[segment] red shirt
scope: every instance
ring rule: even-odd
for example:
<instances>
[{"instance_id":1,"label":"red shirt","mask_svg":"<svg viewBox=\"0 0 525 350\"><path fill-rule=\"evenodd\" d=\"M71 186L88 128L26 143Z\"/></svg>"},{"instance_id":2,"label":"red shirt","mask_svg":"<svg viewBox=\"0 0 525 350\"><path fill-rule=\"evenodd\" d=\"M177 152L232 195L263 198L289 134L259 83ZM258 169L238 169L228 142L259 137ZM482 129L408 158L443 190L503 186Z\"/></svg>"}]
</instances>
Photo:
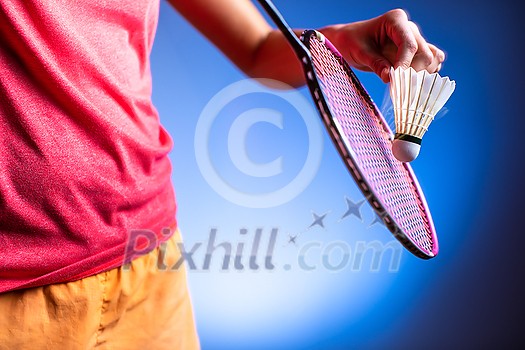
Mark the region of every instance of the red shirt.
<instances>
[{"instance_id":1,"label":"red shirt","mask_svg":"<svg viewBox=\"0 0 525 350\"><path fill-rule=\"evenodd\" d=\"M160 236L161 229L175 223L175 201L170 177L171 165L167 155L172 146L171 138L159 123L158 115L151 101L152 88L149 57L158 18L159 0L127 0L113 1L91 0L0 0L0 292L78 279L121 265L131 230L149 230Z\"/></svg>"}]
</instances>

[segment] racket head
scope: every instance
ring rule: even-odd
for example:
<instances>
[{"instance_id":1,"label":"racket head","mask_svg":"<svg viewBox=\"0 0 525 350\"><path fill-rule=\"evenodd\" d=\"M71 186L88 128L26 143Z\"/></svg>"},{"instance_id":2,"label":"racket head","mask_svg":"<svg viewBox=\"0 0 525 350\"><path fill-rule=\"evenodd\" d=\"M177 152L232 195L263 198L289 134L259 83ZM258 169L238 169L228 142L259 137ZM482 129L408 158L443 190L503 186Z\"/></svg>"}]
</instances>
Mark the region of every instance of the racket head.
<instances>
[{"instance_id":1,"label":"racket head","mask_svg":"<svg viewBox=\"0 0 525 350\"><path fill-rule=\"evenodd\" d=\"M320 32L309 30L303 33L301 40L310 54L301 58L309 89L330 136L351 175L374 210L394 236L411 252L420 258L427 259L435 257L439 250L438 241L430 211L423 193L410 164L400 162L393 156L391 147L394 134L370 96L340 53Z\"/></svg>"}]
</instances>

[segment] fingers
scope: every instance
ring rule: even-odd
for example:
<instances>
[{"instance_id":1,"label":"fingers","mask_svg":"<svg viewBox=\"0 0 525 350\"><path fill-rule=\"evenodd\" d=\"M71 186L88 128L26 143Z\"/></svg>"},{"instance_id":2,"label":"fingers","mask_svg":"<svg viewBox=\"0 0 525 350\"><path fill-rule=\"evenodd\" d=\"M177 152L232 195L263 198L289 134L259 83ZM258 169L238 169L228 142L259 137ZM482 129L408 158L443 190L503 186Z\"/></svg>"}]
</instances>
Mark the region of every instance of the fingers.
<instances>
[{"instance_id":1,"label":"fingers","mask_svg":"<svg viewBox=\"0 0 525 350\"><path fill-rule=\"evenodd\" d=\"M444 52L432 44L427 43L421 34L416 24L412 22L409 22L411 26L415 36L418 46L418 51L414 56L412 60L411 65L416 71L426 70L430 73L438 72L445 58Z\"/></svg>"},{"instance_id":2,"label":"fingers","mask_svg":"<svg viewBox=\"0 0 525 350\"><path fill-rule=\"evenodd\" d=\"M408 68L411 64L412 61L418 50L418 43L415 36L405 11L398 9L387 12L384 16L386 29L386 33L391 40L393 41L397 48L397 53L394 66L396 68L400 66L403 68Z\"/></svg>"},{"instance_id":3,"label":"fingers","mask_svg":"<svg viewBox=\"0 0 525 350\"><path fill-rule=\"evenodd\" d=\"M391 67L401 67L405 68L412 67L417 71L426 70L431 73L439 71L445 58L445 53L434 45L427 43L416 24L410 21L406 13L399 8L388 12L380 16L366 21L362 21L336 27L328 27L326 31L331 32L337 46L347 48L345 58L350 59L351 64L359 69L374 71L384 82L389 82L389 71Z\"/></svg>"},{"instance_id":4,"label":"fingers","mask_svg":"<svg viewBox=\"0 0 525 350\"><path fill-rule=\"evenodd\" d=\"M434 45L428 43L421 34L417 25L413 22L409 21L407 14L401 8L387 12L385 15L385 23L387 30L387 34L397 47L396 61L394 65L396 68L400 66L404 68L412 67L417 71L426 70L431 73L439 71L445 58L445 53Z\"/></svg>"},{"instance_id":5,"label":"fingers","mask_svg":"<svg viewBox=\"0 0 525 350\"><path fill-rule=\"evenodd\" d=\"M433 60L431 64L426 68L429 73L438 72L439 72L445 59L445 53L434 45L429 43L429 47L433 55Z\"/></svg>"},{"instance_id":6,"label":"fingers","mask_svg":"<svg viewBox=\"0 0 525 350\"><path fill-rule=\"evenodd\" d=\"M416 71L420 71L426 69L433 63L434 59L434 55L429 46L424 39L420 33L419 29L414 22L409 21L408 23L411 28L418 46L416 53L413 57L410 64Z\"/></svg>"}]
</instances>

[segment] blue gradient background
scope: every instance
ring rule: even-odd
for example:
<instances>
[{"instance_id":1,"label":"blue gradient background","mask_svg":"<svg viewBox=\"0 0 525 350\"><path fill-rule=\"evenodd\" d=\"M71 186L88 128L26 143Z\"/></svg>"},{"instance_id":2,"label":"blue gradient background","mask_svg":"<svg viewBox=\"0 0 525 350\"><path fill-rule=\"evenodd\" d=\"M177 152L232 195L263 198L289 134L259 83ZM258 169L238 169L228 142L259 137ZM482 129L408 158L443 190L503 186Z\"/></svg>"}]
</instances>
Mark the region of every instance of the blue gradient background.
<instances>
[{"instance_id":1,"label":"blue gradient background","mask_svg":"<svg viewBox=\"0 0 525 350\"><path fill-rule=\"evenodd\" d=\"M328 1L319 6L319 1L275 0L276 4L292 26L304 28L371 18L397 6L406 9L428 39L446 50L448 57L442 72L457 81L457 89L447 105L448 114L433 124L425 140L421 156L413 164L432 211L440 240L440 255L431 261L422 261L403 251L399 272L388 272L384 265L377 273L366 269L331 272L322 268L309 273L295 268L287 272L280 267L297 255L297 249L285 243L288 234L303 232L312 221L311 212L327 213L325 229L317 227L301 234L299 242L316 241L323 245L336 241L347 242L352 247L358 240L391 242L390 233L379 225L368 226L374 217L371 210L363 205L363 223L354 217L338 222L345 209L344 195L356 201L362 198L324 133L324 150L318 173L312 182L297 198L277 208L251 209L236 205L218 195L203 178L196 163L194 148L194 133L199 115L210 99L223 88L243 78L242 74L168 5L163 2L152 62L154 81L154 100L162 120L175 142L171 157L174 167L173 179L179 205L178 217L187 246L206 240L211 228L217 228L220 240L249 241L249 237L240 237L239 229L246 228L252 236L256 228L262 228L266 238L273 227L279 229L277 270L271 271L189 271L189 280L203 349L380 349L435 348L465 345L481 347L524 343L524 259L521 254L525 232L521 225L524 170L523 119L521 109L523 68L522 21L519 10L513 2L463 1ZM305 157L306 135L304 126L293 116L283 130L263 125L249 139L247 150L254 161L267 162L282 154L288 176L292 176ZM214 158L216 168L230 177L231 163L220 149L227 150L223 132L216 132L209 140L217 154ZM362 82L380 106L387 87L371 73L359 73ZM261 179L253 193L282 183ZM271 107L271 103L255 99L247 102L252 108ZM254 180L235 178L236 183L248 191Z\"/></svg>"}]
</instances>

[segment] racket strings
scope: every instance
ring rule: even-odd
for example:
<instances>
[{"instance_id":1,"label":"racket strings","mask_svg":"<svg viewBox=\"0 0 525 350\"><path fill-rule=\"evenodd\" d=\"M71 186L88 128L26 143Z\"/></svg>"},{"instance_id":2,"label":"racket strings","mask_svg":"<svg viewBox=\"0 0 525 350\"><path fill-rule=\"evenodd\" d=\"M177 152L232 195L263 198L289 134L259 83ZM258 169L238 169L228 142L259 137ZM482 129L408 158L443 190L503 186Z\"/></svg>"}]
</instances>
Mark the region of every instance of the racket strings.
<instances>
[{"instance_id":1,"label":"racket strings","mask_svg":"<svg viewBox=\"0 0 525 350\"><path fill-rule=\"evenodd\" d=\"M362 175L376 197L404 234L410 238L422 251L433 252L432 230L426 214L425 206L420 197L408 171L392 154L390 135L385 129L377 115L374 105L355 83L350 73L342 62L338 54L334 53L324 44L315 37L311 37L309 44L316 75L332 115L341 128L353 158Z\"/></svg>"}]
</instances>

